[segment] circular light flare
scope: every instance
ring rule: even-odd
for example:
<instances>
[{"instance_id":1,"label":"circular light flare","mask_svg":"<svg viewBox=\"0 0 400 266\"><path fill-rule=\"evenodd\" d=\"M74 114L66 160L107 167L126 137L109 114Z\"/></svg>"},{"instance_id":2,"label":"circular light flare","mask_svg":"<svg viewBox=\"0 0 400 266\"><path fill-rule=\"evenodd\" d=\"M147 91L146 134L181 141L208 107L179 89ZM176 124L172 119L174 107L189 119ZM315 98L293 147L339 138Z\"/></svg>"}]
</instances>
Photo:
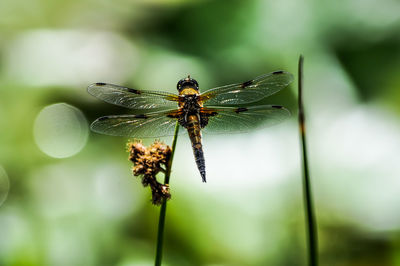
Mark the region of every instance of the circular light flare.
<instances>
[{"instance_id":1,"label":"circular light flare","mask_svg":"<svg viewBox=\"0 0 400 266\"><path fill-rule=\"evenodd\" d=\"M88 136L88 126L86 118L80 110L66 103L56 103L43 108L37 116L34 125L34 138L37 145L41 151L51 157L58 158L63 158L70 157L78 153L86 144Z\"/></svg>"}]
</instances>

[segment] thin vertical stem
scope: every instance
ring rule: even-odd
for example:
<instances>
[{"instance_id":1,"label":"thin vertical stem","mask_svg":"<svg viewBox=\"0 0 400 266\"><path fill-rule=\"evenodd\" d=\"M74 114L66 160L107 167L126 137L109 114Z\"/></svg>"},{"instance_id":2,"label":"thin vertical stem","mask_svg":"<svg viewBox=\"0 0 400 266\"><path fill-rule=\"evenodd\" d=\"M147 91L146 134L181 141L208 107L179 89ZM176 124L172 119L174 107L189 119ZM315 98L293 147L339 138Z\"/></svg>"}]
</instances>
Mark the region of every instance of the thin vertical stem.
<instances>
[{"instance_id":1,"label":"thin vertical stem","mask_svg":"<svg viewBox=\"0 0 400 266\"><path fill-rule=\"evenodd\" d=\"M306 143L306 134L305 119L303 103L303 63L304 59L302 54L299 59L298 72L298 105L299 111L298 115L299 119L299 126L301 139L302 149L303 171L303 190L305 205L305 216L307 229L309 265L312 266L318 266L318 249L317 226L316 220L314 212L311 187L308 164L307 156Z\"/></svg>"},{"instance_id":2,"label":"thin vertical stem","mask_svg":"<svg viewBox=\"0 0 400 266\"><path fill-rule=\"evenodd\" d=\"M155 264L156 266L160 266L162 262L162 255L163 243L164 235L165 219L166 213L167 201L165 198L160 209L157 238L157 244L156 251ZM165 176L164 183L165 184L169 184L169 182L171 171L174 154L179 130L179 124L177 121L175 128L174 136L172 145L172 149L171 156L168 163Z\"/></svg>"}]
</instances>

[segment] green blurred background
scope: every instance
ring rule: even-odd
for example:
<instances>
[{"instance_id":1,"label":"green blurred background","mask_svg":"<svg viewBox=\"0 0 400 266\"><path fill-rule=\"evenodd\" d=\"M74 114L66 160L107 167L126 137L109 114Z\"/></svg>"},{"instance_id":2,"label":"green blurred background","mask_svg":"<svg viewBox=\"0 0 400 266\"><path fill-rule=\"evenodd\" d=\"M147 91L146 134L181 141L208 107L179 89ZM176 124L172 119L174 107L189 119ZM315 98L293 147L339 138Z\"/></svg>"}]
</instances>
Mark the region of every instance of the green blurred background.
<instances>
[{"instance_id":1,"label":"green blurred background","mask_svg":"<svg viewBox=\"0 0 400 266\"><path fill-rule=\"evenodd\" d=\"M176 0L97 1L91 0L1 0L0 8L0 265L153 265L159 207L151 206L149 190L142 187L138 178L133 177L125 148L126 138L104 136L89 132L88 124L100 115L128 113L124 109L104 103L88 94L85 87L94 82L108 82L137 88L175 91L177 81L189 73L197 79L202 89L248 80L258 75L281 69L296 74L299 53L305 56L305 95L311 172L319 232L321 265L400 265L400 4L398 0L306 1L284 0L280 1ZM293 84L264 102L284 105L293 113L292 119L278 126L241 135L203 136L209 183L203 184L194 162L188 136L179 138L171 180L172 198L168 205L164 259L165 265L306 265L306 258L299 143L296 121L296 79Z\"/></svg>"}]
</instances>

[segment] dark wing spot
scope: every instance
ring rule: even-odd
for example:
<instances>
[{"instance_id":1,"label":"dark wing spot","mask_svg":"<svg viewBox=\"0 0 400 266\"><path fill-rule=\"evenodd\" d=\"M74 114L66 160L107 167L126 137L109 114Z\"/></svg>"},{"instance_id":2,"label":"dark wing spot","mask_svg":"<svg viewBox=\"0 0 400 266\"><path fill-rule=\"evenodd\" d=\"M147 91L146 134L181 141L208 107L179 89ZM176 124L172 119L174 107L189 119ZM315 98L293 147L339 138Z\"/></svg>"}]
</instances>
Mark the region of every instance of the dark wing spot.
<instances>
[{"instance_id":1,"label":"dark wing spot","mask_svg":"<svg viewBox=\"0 0 400 266\"><path fill-rule=\"evenodd\" d=\"M135 89L127 88L128 91L135 94L141 94L141 92Z\"/></svg>"},{"instance_id":2,"label":"dark wing spot","mask_svg":"<svg viewBox=\"0 0 400 266\"><path fill-rule=\"evenodd\" d=\"M109 117L107 116L102 117L98 118L98 121L101 121L109 119Z\"/></svg>"},{"instance_id":3,"label":"dark wing spot","mask_svg":"<svg viewBox=\"0 0 400 266\"><path fill-rule=\"evenodd\" d=\"M248 108L242 107L240 107L236 109L235 108L234 112L238 113L246 111L248 111Z\"/></svg>"},{"instance_id":4,"label":"dark wing spot","mask_svg":"<svg viewBox=\"0 0 400 266\"><path fill-rule=\"evenodd\" d=\"M141 118L146 119L149 117L144 114L139 114L134 116L136 117L134 118Z\"/></svg>"},{"instance_id":5,"label":"dark wing spot","mask_svg":"<svg viewBox=\"0 0 400 266\"><path fill-rule=\"evenodd\" d=\"M200 115L206 117L211 117L216 115L219 113L216 111L212 111L206 110L208 111L200 111Z\"/></svg>"},{"instance_id":6,"label":"dark wing spot","mask_svg":"<svg viewBox=\"0 0 400 266\"><path fill-rule=\"evenodd\" d=\"M180 112L172 112L168 114L167 113L167 117L172 118L180 118L181 114Z\"/></svg>"},{"instance_id":7,"label":"dark wing spot","mask_svg":"<svg viewBox=\"0 0 400 266\"><path fill-rule=\"evenodd\" d=\"M247 81L241 84L241 88L244 88L249 86L253 84L254 81L252 80L248 80L250 81Z\"/></svg>"},{"instance_id":8,"label":"dark wing spot","mask_svg":"<svg viewBox=\"0 0 400 266\"><path fill-rule=\"evenodd\" d=\"M280 109L284 108L282 106L272 105L272 108Z\"/></svg>"},{"instance_id":9,"label":"dark wing spot","mask_svg":"<svg viewBox=\"0 0 400 266\"><path fill-rule=\"evenodd\" d=\"M272 72L272 74L282 74L285 72L283 71L274 71L276 72Z\"/></svg>"},{"instance_id":10,"label":"dark wing spot","mask_svg":"<svg viewBox=\"0 0 400 266\"><path fill-rule=\"evenodd\" d=\"M98 86L102 86L106 85L106 83L98 82L100 83L96 83L94 84Z\"/></svg>"}]
</instances>

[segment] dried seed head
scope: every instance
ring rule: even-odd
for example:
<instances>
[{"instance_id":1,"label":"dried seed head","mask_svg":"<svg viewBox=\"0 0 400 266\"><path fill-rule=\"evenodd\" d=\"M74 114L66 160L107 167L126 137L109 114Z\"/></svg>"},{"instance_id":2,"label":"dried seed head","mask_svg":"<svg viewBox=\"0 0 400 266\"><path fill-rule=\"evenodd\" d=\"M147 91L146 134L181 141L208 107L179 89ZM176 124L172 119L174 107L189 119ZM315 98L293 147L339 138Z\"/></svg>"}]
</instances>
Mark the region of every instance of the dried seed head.
<instances>
[{"instance_id":1,"label":"dried seed head","mask_svg":"<svg viewBox=\"0 0 400 266\"><path fill-rule=\"evenodd\" d=\"M158 205L163 202L163 199L170 199L171 195L170 194L169 186L161 184L156 180L156 176L160 171L165 173L166 168L172 152L171 148L167 145L159 141L156 141L148 147L144 146L141 141L135 141L127 144L129 155L129 160L134 163L133 172L134 176L141 176L143 186L150 186L152 193L152 203Z\"/></svg>"},{"instance_id":2,"label":"dried seed head","mask_svg":"<svg viewBox=\"0 0 400 266\"><path fill-rule=\"evenodd\" d=\"M141 157L146 154L146 148L142 143L141 141L134 141L136 142L132 142L128 143L128 150L130 154L129 156L129 160L130 160L134 163L138 160L142 160L142 158Z\"/></svg>"},{"instance_id":3,"label":"dried seed head","mask_svg":"<svg viewBox=\"0 0 400 266\"><path fill-rule=\"evenodd\" d=\"M166 185L162 185L161 187L161 191L163 195L164 195L169 199L171 197L170 192L169 186L167 183Z\"/></svg>"}]
</instances>

